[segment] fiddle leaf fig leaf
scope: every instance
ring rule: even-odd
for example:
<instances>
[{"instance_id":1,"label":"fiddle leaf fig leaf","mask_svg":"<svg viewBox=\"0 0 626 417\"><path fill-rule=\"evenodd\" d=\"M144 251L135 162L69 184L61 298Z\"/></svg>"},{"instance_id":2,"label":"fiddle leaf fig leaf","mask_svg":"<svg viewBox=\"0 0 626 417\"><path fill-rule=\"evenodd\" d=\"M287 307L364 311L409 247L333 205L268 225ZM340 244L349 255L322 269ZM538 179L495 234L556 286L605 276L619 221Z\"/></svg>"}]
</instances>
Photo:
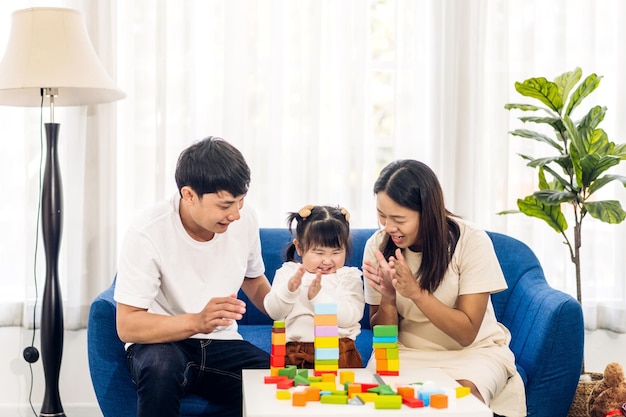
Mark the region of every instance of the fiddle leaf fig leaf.
<instances>
[{"instance_id":1,"label":"fiddle leaf fig leaf","mask_svg":"<svg viewBox=\"0 0 626 417\"><path fill-rule=\"evenodd\" d=\"M559 87L561 91L561 95L563 102L565 102L570 93L572 89L580 80L582 76L582 69L578 67L572 71L566 72L555 78L554 82Z\"/></svg>"},{"instance_id":2,"label":"fiddle leaf fig leaf","mask_svg":"<svg viewBox=\"0 0 626 417\"><path fill-rule=\"evenodd\" d=\"M560 114L564 104L563 103L559 88L554 82L549 81L543 77L535 78L528 79L521 83L517 82L515 84L515 89L521 94L528 97L535 98L539 100L551 109Z\"/></svg>"},{"instance_id":3,"label":"fiddle leaf fig leaf","mask_svg":"<svg viewBox=\"0 0 626 417\"><path fill-rule=\"evenodd\" d=\"M590 94L599 86L601 78L594 73L586 77L584 81L578 85L578 87L574 91L571 96L565 114L567 116L571 115L572 111Z\"/></svg>"},{"instance_id":4,"label":"fiddle leaf fig leaf","mask_svg":"<svg viewBox=\"0 0 626 417\"><path fill-rule=\"evenodd\" d=\"M509 133L523 138L533 139L548 144L557 150L562 151L563 147L558 143L548 136L535 131L524 129L517 129Z\"/></svg>"},{"instance_id":5,"label":"fiddle leaf fig leaf","mask_svg":"<svg viewBox=\"0 0 626 417\"><path fill-rule=\"evenodd\" d=\"M613 181L617 181L621 182L624 187L626 187L626 177L619 175L605 175L605 176L598 178L590 185L589 190L589 195L593 194L605 185Z\"/></svg>"},{"instance_id":6,"label":"fiddle leaf fig leaf","mask_svg":"<svg viewBox=\"0 0 626 417\"><path fill-rule=\"evenodd\" d=\"M579 126L584 126L590 128L591 130L595 130L599 124L603 121L606 113L607 108L599 106L593 106L589 111L583 118L579 123Z\"/></svg>"},{"instance_id":7,"label":"fiddle leaf fig leaf","mask_svg":"<svg viewBox=\"0 0 626 417\"><path fill-rule=\"evenodd\" d=\"M546 189L535 192L533 195L538 201L546 205L550 206L555 205L559 205L562 203L569 203L576 200L577 194L569 191L563 191Z\"/></svg>"},{"instance_id":8,"label":"fiddle leaf fig leaf","mask_svg":"<svg viewBox=\"0 0 626 417\"><path fill-rule=\"evenodd\" d=\"M591 186L592 182L598 178L602 173L610 168L619 164L620 162L620 158L616 156L598 156L598 154L590 154L585 156L581 159L582 177L581 187L587 188Z\"/></svg>"},{"instance_id":9,"label":"fiddle leaf fig leaf","mask_svg":"<svg viewBox=\"0 0 626 417\"><path fill-rule=\"evenodd\" d=\"M538 201L533 195L525 197L524 199L517 199L517 205L521 212L528 216L538 218L543 220L558 233L562 233L567 229L568 225L565 217L563 214L559 205L546 205Z\"/></svg>"},{"instance_id":10,"label":"fiddle leaf fig leaf","mask_svg":"<svg viewBox=\"0 0 626 417\"><path fill-rule=\"evenodd\" d=\"M619 224L626 219L626 212L623 210L619 201L613 200L604 200L606 201L589 202L585 203L585 207L588 213L593 217L606 223L615 224Z\"/></svg>"},{"instance_id":11,"label":"fiddle leaf fig leaf","mask_svg":"<svg viewBox=\"0 0 626 417\"><path fill-rule=\"evenodd\" d=\"M543 108L534 105L528 104L515 103L505 104L505 109L510 110L515 109L525 111L537 111Z\"/></svg>"}]
</instances>

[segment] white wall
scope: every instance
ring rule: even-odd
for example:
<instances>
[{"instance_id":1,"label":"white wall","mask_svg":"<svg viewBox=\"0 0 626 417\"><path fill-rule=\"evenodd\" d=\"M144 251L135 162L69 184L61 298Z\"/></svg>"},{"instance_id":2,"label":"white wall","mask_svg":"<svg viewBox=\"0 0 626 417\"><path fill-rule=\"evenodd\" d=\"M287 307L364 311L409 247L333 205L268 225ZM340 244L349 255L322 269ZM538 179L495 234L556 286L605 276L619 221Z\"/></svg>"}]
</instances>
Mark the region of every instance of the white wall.
<instances>
[{"instance_id":1,"label":"white wall","mask_svg":"<svg viewBox=\"0 0 626 417\"><path fill-rule=\"evenodd\" d=\"M0 327L0 417L33 417L28 401L30 386L30 373L29 366L22 356L23 349L31 343L32 331L17 327ZM79 331L66 331L64 337L64 348L60 381L60 394L65 413L71 417L102 417L92 386L88 368L86 330ZM602 372L607 363L615 361L626 367L626 334L619 334L603 330L598 330L586 333L585 346L586 370L590 372ZM40 408L44 393L44 381L42 364L40 359L33 366L34 383L32 397L36 413L40 413ZM36 348L40 346L37 331Z\"/></svg>"},{"instance_id":2,"label":"white wall","mask_svg":"<svg viewBox=\"0 0 626 417\"><path fill-rule=\"evenodd\" d=\"M30 417L34 415L28 401L31 381L29 365L23 358L22 353L24 348L31 345L32 331L19 327L0 327L0 395L0 417ZM102 417L97 402L89 374L87 354L87 339L85 330L79 331L66 331L64 335L64 346L59 386L61 401L66 415L73 417ZM44 396L45 386L41 358L32 365L33 375L32 402L38 416ZM36 332L35 347L40 348L39 332Z\"/></svg>"}]
</instances>

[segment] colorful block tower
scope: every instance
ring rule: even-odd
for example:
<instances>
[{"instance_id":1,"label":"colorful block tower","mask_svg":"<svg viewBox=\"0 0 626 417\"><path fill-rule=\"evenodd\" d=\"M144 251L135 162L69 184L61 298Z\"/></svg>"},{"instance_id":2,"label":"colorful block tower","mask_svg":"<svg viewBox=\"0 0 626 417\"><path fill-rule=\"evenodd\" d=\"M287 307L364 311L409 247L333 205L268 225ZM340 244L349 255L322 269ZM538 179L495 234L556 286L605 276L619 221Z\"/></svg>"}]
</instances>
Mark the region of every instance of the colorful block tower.
<instances>
[{"instance_id":1,"label":"colorful block tower","mask_svg":"<svg viewBox=\"0 0 626 417\"><path fill-rule=\"evenodd\" d=\"M399 375L398 333L397 325L377 325L373 327L373 346L376 362L376 372L381 375Z\"/></svg>"},{"instance_id":2,"label":"colorful block tower","mask_svg":"<svg viewBox=\"0 0 626 417\"><path fill-rule=\"evenodd\" d=\"M271 348L270 365L271 375L277 375L279 369L283 368L285 366L286 344L286 336L285 321L274 321L272 329Z\"/></svg>"},{"instance_id":3,"label":"colorful block tower","mask_svg":"<svg viewBox=\"0 0 626 417\"><path fill-rule=\"evenodd\" d=\"M330 303L317 303L314 307L314 340L315 356L314 371L317 376L323 373L337 373L339 358L339 343L337 317L337 305Z\"/></svg>"}]
</instances>

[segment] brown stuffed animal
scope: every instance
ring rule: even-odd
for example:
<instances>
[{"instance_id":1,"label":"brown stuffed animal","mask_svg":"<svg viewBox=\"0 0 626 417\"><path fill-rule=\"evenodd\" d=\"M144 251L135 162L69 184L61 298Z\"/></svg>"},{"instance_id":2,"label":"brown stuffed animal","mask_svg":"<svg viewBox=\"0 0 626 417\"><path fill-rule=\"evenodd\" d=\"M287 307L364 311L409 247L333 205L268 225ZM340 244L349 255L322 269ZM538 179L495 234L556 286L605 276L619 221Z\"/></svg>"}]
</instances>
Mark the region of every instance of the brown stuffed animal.
<instances>
[{"instance_id":1,"label":"brown stuffed animal","mask_svg":"<svg viewBox=\"0 0 626 417\"><path fill-rule=\"evenodd\" d=\"M623 368L619 363L611 362L605 368L602 380L595 385L589 398L588 405L589 413L590 417L604 417L608 414L615 410L620 410L623 404L626 403L626 382Z\"/></svg>"}]
</instances>

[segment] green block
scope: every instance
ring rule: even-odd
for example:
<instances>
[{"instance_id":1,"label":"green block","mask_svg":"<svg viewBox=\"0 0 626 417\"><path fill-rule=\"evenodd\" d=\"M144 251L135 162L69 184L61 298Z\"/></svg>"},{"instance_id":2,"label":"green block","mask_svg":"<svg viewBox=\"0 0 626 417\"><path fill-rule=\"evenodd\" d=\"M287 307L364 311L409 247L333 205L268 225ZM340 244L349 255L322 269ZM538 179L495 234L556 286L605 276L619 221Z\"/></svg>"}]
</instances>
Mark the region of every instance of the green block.
<instances>
[{"instance_id":1,"label":"green block","mask_svg":"<svg viewBox=\"0 0 626 417\"><path fill-rule=\"evenodd\" d=\"M301 376L301 377L308 378L309 374L308 371L309 373L308 369L299 369L297 372L297 374Z\"/></svg>"},{"instance_id":2,"label":"green block","mask_svg":"<svg viewBox=\"0 0 626 417\"><path fill-rule=\"evenodd\" d=\"M329 404L347 404L348 402L348 396L346 395L324 395L320 397L320 403Z\"/></svg>"},{"instance_id":3,"label":"green block","mask_svg":"<svg viewBox=\"0 0 626 417\"><path fill-rule=\"evenodd\" d=\"M285 328L285 321L274 321L273 323L273 327L276 328Z\"/></svg>"},{"instance_id":4,"label":"green block","mask_svg":"<svg viewBox=\"0 0 626 417\"><path fill-rule=\"evenodd\" d=\"M296 374L294 378L294 385L306 385L306 386L310 385L310 382L308 378L303 376L299 374Z\"/></svg>"},{"instance_id":5,"label":"green block","mask_svg":"<svg viewBox=\"0 0 626 417\"><path fill-rule=\"evenodd\" d=\"M376 393L382 396L396 395L395 394L397 393L388 385L378 385L378 386L371 388L368 389L367 392L371 392Z\"/></svg>"},{"instance_id":6,"label":"green block","mask_svg":"<svg viewBox=\"0 0 626 417\"><path fill-rule=\"evenodd\" d=\"M380 337L397 337L398 333L398 329L397 325L375 325L373 328L373 336Z\"/></svg>"},{"instance_id":7,"label":"green block","mask_svg":"<svg viewBox=\"0 0 626 417\"><path fill-rule=\"evenodd\" d=\"M296 375L297 369L298 368L294 365L287 365L286 367L278 370L278 374L281 376L286 376L290 379L294 379Z\"/></svg>"},{"instance_id":8,"label":"green block","mask_svg":"<svg viewBox=\"0 0 626 417\"><path fill-rule=\"evenodd\" d=\"M399 350L396 346L396 348L388 348L386 352L386 357L389 361L390 358L392 360L399 359Z\"/></svg>"},{"instance_id":9,"label":"green block","mask_svg":"<svg viewBox=\"0 0 626 417\"><path fill-rule=\"evenodd\" d=\"M395 343L373 343L373 348L375 349L379 348L388 349L396 349L398 348L398 344L397 342Z\"/></svg>"},{"instance_id":10,"label":"green block","mask_svg":"<svg viewBox=\"0 0 626 417\"><path fill-rule=\"evenodd\" d=\"M387 395L381 396L376 397L374 401L374 405L375 409L400 409L402 406L402 397L399 395Z\"/></svg>"}]
</instances>

